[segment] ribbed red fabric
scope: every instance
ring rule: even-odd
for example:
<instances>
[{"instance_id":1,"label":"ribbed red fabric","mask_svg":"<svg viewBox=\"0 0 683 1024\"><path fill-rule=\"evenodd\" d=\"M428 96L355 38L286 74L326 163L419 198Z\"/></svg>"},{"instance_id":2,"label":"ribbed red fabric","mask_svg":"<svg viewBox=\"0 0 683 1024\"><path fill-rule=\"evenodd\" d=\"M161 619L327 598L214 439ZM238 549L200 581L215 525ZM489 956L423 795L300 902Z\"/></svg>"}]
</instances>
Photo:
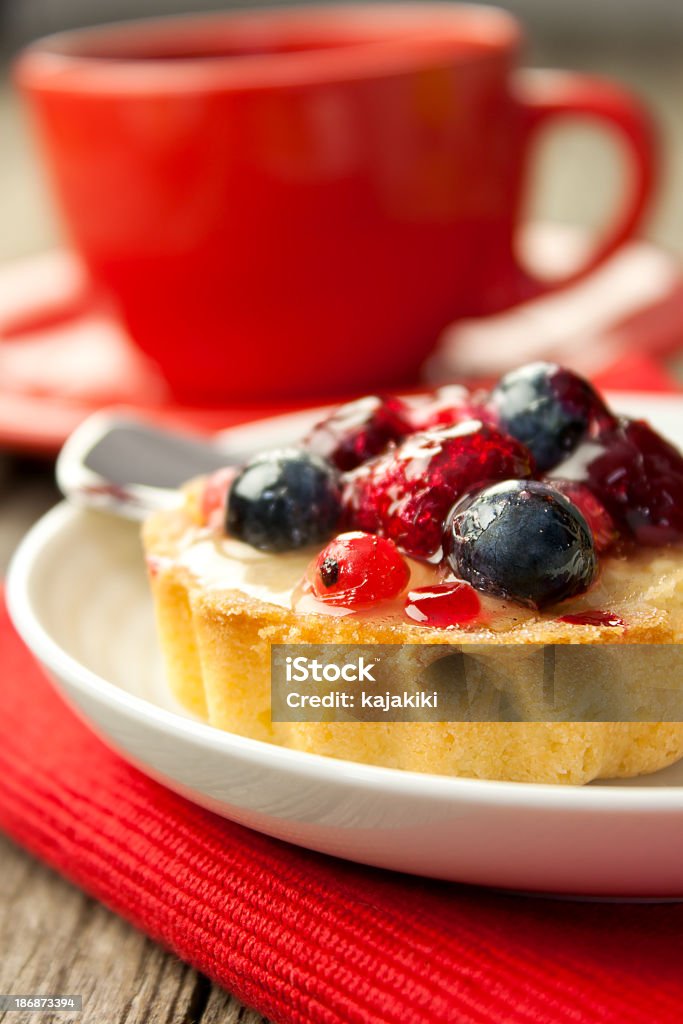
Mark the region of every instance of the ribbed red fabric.
<instances>
[{"instance_id":1,"label":"ribbed red fabric","mask_svg":"<svg viewBox=\"0 0 683 1024\"><path fill-rule=\"evenodd\" d=\"M572 1024L679 1024L683 1018L683 905L584 904L509 896L370 870L294 848L213 816L146 778L97 740L55 694L12 630L3 605L0 609L0 829L151 936L279 1024L416 1024L420 1022Z\"/></svg>"}]
</instances>

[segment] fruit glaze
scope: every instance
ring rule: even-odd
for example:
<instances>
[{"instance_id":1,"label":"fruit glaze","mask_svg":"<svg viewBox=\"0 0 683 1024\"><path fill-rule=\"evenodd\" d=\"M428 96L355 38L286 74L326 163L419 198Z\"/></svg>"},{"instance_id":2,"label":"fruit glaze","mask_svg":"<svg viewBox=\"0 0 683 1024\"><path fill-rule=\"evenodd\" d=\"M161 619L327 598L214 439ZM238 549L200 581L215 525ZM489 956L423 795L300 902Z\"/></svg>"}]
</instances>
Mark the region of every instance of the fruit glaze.
<instances>
[{"instance_id":1,"label":"fruit glaze","mask_svg":"<svg viewBox=\"0 0 683 1024\"><path fill-rule=\"evenodd\" d=\"M243 587L256 596L301 612L397 619L416 625L446 629L501 628L534 614L575 625L629 627L620 610L631 596L643 595L654 573L677 566L676 587L683 574L671 548L683 540L683 456L644 422L615 416L588 382L559 365L535 362L505 375L491 392L471 394L461 387L446 387L427 398L406 402L397 398L367 397L341 407L311 430L299 447L264 452L238 471L222 470L188 491L202 542L187 552L187 567L214 586ZM600 604L616 598L617 609Z\"/></svg>"}]
</instances>

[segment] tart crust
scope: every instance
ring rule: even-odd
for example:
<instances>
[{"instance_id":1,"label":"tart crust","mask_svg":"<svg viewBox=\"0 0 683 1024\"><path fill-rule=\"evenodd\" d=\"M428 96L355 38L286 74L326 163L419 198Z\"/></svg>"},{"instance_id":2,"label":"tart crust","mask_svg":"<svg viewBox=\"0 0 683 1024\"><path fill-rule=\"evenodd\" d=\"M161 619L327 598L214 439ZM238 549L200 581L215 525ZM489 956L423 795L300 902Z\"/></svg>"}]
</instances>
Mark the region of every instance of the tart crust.
<instances>
[{"instance_id":1,"label":"tart crust","mask_svg":"<svg viewBox=\"0 0 683 1024\"><path fill-rule=\"evenodd\" d=\"M184 507L154 514L144 526L143 537L159 631L170 687L182 705L217 728L296 749L355 761L422 772L487 779L550 783L581 784L600 778L626 777L656 771L683 756L683 723L593 722L362 722L270 723L270 647L272 643L345 644L420 644L426 658L429 645L449 643L522 644L630 644L645 685L655 672L671 679L681 675L683 660L679 641L683 632L683 552L652 552L652 565L661 562L654 591L628 607L628 628L570 625L545 617L528 617L500 632L487 629L452 631L363 618L299 613L236 589L204 586L179 557L198 532L192 490ZM519 677L517 698L532 700ZM669 645L654 652L636 647L645 644Z\"/></svg>"}]
</instances>

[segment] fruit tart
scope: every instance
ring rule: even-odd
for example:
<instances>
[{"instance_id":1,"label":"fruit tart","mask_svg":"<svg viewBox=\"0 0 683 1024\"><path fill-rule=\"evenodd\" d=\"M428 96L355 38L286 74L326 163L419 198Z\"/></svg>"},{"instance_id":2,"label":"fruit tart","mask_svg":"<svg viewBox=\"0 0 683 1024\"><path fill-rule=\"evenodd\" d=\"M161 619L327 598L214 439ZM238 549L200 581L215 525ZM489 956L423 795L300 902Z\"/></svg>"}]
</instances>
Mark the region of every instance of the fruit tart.
<instances>
[{"instance_id":1,"label":"fruit tart","mask_svg":"<svg viewBox=\"0 0 683 1024\"><path fill-rule=\"evenodd\" d=\"M187 484L178 508L154 514L144 526L144 546L170 687L185 707L218 728L304 751L408 770L491 779L573 784L652 772L683 756L683 722L607 720L605 708L619 708L619 679L607 669L596 679L606 700L595 720L544 720L542 704L521 675L512 681L513 721L369 721L271 722L270 649L272 644L410 644L427 658L430 645L581 645L588 656L600 645L618 645L647 685L653 674L683 684L680 641L683 634L683 456L645 422L617 416L588 382L556 364L534 363L509 373L487 394L452 386L416 400L372 396L344 405L315 426L296 447L266 451L238 470L229 469Z\"/></svg>"}]
</instances>

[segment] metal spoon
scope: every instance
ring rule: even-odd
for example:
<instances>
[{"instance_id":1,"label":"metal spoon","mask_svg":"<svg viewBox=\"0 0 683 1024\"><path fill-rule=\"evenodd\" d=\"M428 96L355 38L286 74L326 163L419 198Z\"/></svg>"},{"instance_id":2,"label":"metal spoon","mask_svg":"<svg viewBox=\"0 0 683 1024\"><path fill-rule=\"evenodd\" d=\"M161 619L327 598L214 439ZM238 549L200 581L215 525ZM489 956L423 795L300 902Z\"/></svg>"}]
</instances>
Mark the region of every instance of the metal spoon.
<instances>
[{"instance_id":1,"label":"metal spoon","mask_svg":"<svg viewBox=\"0 0 683 1024\"><path fill-rule=\"evenodd\" d=\"M59 454L56 465L57 484L66 498L80 506L97 508L131 520L142 520L152 511L178 505L178 487L192 477L246 461L254 452L236 450L230 446L221 446L211 441L151 426L143 421L114 413L98 412L87 419L72 433Z\"/></svg>"}]
</instances>

